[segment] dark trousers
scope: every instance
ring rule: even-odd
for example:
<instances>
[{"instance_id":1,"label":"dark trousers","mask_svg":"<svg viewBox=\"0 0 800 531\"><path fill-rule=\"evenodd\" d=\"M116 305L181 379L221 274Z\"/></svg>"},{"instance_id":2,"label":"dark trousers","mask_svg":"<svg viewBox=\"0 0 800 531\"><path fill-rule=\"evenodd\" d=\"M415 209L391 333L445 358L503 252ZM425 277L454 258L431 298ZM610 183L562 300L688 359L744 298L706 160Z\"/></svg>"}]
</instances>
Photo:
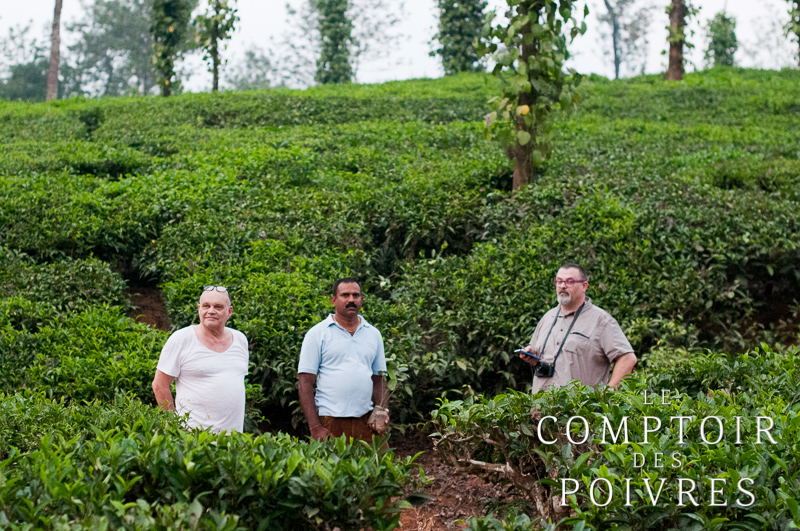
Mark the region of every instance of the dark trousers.
<instances>
[{"instance_id":1,"label":"dark trousers","mask_svg":"<svg viewBox=\"0 0 800 531\"><path fill-rule=\"evenodd\" d=\"M368 422L371 412L369 412L360 417L341 417L319 416L320 423L333 434L334 437L338 437L344 434L355 439L360 439L372 444L372 436L378 434L368 426ZM382 449L388 449L388 444L384 444Z\"/></svg>"}]
</instances>

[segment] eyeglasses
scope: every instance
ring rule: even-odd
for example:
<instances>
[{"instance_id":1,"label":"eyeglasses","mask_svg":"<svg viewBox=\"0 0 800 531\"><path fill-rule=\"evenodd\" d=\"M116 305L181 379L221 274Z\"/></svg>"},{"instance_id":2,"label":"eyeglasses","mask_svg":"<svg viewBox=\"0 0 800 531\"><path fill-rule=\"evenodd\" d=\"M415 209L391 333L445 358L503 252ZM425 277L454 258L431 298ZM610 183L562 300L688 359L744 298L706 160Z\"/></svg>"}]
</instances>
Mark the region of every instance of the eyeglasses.
<instances>
[{"instance_id":1,"label":"eyeglasses","mask_svg":"<svg viewBox=\"0 0 800 531\"><path fill-rule=\"evenodd\" d=\"M569 287L573 286L574 284L587 282L585 280L577 279L564 279L556 278L553 282L556 286L560 284L564 284Z\"/></svg>"},{"instance_id":2,"label":"eyeglasses","mask_svg":"<svg viewBox=\"0 0 800 531\"><path fill-rule=\"evenodd\" d=\"M223 293L227 292L227 288L223 286L207 285L203 286L203 291L215 291Z\"/></svg>"}]
</instances>

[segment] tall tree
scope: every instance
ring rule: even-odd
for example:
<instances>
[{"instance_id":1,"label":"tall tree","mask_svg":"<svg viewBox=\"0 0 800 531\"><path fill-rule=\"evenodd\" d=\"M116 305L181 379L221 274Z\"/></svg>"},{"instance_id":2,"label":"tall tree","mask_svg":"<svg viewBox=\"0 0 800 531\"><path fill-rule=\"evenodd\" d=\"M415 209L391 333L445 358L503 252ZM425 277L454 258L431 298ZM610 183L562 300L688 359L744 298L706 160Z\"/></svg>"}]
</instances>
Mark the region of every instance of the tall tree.
<instances>
[{"instance_id":1,"label":"tall tree","mask_svg":"<svg viewBox=\"0 0 800 531\"><path fill-rule=\"evenodd\" d=\"M320 29L320 11L318 0L305 0L298 9L287 3L288 16L285 25L292 30L284 33L271 58L272 65L280 84L301 87L314 84L322 48ZM348 47L353 78L357 76L360 65L366 62L386 59L391 50L395 49L402 36L394 30L402 15L404 7L403 2L384 0L352 0L345 17L352 22L351 38Z\"/></svg>"},{"instance_id":2,"label":"tall tree","mask_svg":"<svg viewBox=\"0 0 800 531\"><path fill-rule=\"evenodd\" d=\"M685 28L687 23L688 18L696 14L698 10L692 6L688 0L675 0L667 7L666 12L669 16L670 24L667 28L669 31L668 41L669 45L669 61L667 75L667 80L682 80L684 73L684 59L683 50L685 45L688 49L694 46L687 41Z\"/></svg>"},{"instance_id":3,"label":"tall tree","mask_svg":"<svg viewBox=\"0 0 800 531\"><path fill-rule=\"evenodd\" d=\"M222 42L231 38L235 23L239 20L234 0L210 0L205 13L195 17L194 24L196 31L196 41L204 51L204 59L210 66L209 71L213 74L212 91L216 93L219 89L219 68L223 61L219 49ZM224 50L226 45L222 44Z\"/></svg>"},{"instance_id":4,"label":"tall tree","mask_svg":"<svg viewBox=\"0 0 800 531\"><path fill-rule=\"evenodd\" d=\"M440 43L439 48L431 52L431 56L438 54L441 58L446 76L461 72L474 72L484 70L478 63L479 58L474 44L479 35L483 25L484 11L488 5L485 0L438 0L439 20L438 32L433 38Z\"/></svg>"},{"instance_id":5,"label":"tall tree","mask_svg":"<svg viewBox=\"0 0 800 531\"><path fill-rule=\"evenodd\" d=\"M714 66L734 66L734 55L738 48L738 43L735 31L736 23L732 17L728 17L724 11L718 13L715 17L708 22L707 27L709 38L709 44L705 54L706 64Z\"/></svg>"},{"instance_id":6,"label":"tall tree","mask_svg":"<svg viewBox=\"0 0 800 531\"><path fill-rule=\"evenodd\" d=\"M613 59L615 78L620 78L621 67L625 64L629 65L628 70L635 72L642 72L646 61L648 41L647 32L651 19L652 6L648 4L639 5L637 0L604 0L605 13L599 15L598 20L608 25L609 33L603 32L605 38L611 37L611 54Z\"/></svg>"},{"instance_id":7,"label":"tall tree","mask_svg":"<svg viewBox=\"0 0 800 531\"><path fill-rule=\"evenodd\" d=\"M83 84L89 94L96 96L117 96L127 94L147 94L154 88L157 79L152 56L152 39L150 33L151 17L150 0L95 0L87 6L84 18L66 28L73 33L78 33L79 39L68 49L75 56L76 67L81 73Z\"/></svg>"},{"instance_id":8,"label":"tall tree","mask_svg":"<svg viewBox=\"0 0 800 531\"><path fill-rule=\"evenodd\" d=\"M338 83L348 83L352 81L353 71L350 61L350 48L352 41L352 33L353 25L352 21L348 16L349 0L317 0L317 8L319 12L320 56L318 60L315 81L321 84Z\"/></svg>"},{"instance_id":9,"label":"tall tree","mask_svg":"<svg viewBox=\"0 0 800 531\"><path fill-rule=\"evenodd\" d=\"M47 86L45 100L49 101L58 97L58 84L60 57L60 22L62 7L62 0L55 0L54 17L51 36L51 50L50 57L47 80Z\"/></svg>"},{"instance_id":10,"label":"tall tree","mask_svg":"<svg viewBox=\"0 0 800 531\"><path fill-rule=\"evenodd\" d=\"M152 0L151 22L150 31L152 36L153 62L158 75L157 83L160 88L162 96L167 97L175 90L176 84L175 62L189 47L190 26L191 14L197 3L195 0Z\"/></svg>"},{"instance_id":11,"label":"tall tree","mask_svg":"<svg viewBox=\"0 0 800 531\"><path fill-rule=\"evenodd\" d=\"M798 67L800 67L800 0L786 0L790 6L789 13L791 18L785 29L787 36L793 34L796 38L799 49L797 58L798 60Z\"/></svg>"},{"instance_id":12,"label":"tall tree","mask_svg":"<svg viewBox=\"0 0 800 531\"><path fill-rule=\"evenodd\" d=\"M579 0L507 0L506 22L496 26L492 23L495 14L490 12L483 39L478 48L480 56L488 55L496 65L492 73L499 78L502 94L490 101L498 109L486 115L487 134L490 139L492 127L501 119L511 127L499 129L507 147L506 154L515 161L512 186L515 190L533 181L538 167L544 162L547 150L545 139L550 123L550 115L555 105L560 105L562 109L569 110L580 100L576 89L583 77L572 69L564 70L564 63L570 56L567 45L566 25L573 24L569 30L570 40L586 31L585 21L579 25L572 14ZM583 12L584 18L589 13L586 5Z\"/></svg>"}]
</instances>

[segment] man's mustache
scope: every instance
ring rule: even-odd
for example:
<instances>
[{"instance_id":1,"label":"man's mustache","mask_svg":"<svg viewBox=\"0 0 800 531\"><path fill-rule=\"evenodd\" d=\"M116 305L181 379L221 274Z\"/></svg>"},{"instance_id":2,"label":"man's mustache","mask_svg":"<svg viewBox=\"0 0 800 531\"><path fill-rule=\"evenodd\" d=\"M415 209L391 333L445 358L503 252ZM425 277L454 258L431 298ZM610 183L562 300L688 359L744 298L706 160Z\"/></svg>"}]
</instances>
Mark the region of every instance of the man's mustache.
<instances>
[{"instance_id":1,"label":"man's mustache","mask_svg":"<svg viewBox=\"0 0 800 531\"><path fill-rule=\"evenodd\" d=\"M355 303L350 302L352 303L346 303L346 308L357 308L357 304L356 306Z\"/></svg>"}]
</instances>

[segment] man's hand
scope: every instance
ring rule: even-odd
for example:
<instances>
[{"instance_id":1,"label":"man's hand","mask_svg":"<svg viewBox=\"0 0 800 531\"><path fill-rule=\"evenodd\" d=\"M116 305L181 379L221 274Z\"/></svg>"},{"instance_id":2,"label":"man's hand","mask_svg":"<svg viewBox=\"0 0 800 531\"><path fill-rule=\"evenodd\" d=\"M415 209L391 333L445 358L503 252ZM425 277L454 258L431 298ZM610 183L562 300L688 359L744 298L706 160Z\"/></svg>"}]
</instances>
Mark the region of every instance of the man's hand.
<instances>
[{"instance_id":1,"label":"man's hand","mask_svg":"<svg viewBox=\"0 0 800 531\"><path fill-rule=\"evenodd\" d=\"M331 432L321 424L315 402L315 389L316 375L308 373L298 373L298 382L300 403L309 425L311 437L316 440L321 440L334 436Z\"/></svg>"},{"instance_id":2,"label":"man's hand","mask_svg":"<svg viewBox=\"0 0 800 531\"><path fill-rule=\"evenodd\" d=\"M533 366L534 366L538 363L537 359L527 355L520 353L519 355L520 359ZM535 355L536 355L535 349L530 345L520 349Z\"/></svg>"},{"instance_id":3,"label":"man's hand","mask_svg":"<svg viewBox=\"0 0 800 531\"><path fill-rule=\"evenodd\" d=\"M310 429L311 437L316 440L320 441L333 436L333 434L326 428L320 424L319 424Z\"/></svg>"},{"instance_id":4,"label":"man's hand","mask_svg":"<svg viewBox=\"0 0 800 531\"><path fill-rule=\"evenodd\" d=\"M368 425L372 430L380 435L383 435L390 420L388 409L379 406L375 406L368 420Z\"/></svg>"}]
</instances>

